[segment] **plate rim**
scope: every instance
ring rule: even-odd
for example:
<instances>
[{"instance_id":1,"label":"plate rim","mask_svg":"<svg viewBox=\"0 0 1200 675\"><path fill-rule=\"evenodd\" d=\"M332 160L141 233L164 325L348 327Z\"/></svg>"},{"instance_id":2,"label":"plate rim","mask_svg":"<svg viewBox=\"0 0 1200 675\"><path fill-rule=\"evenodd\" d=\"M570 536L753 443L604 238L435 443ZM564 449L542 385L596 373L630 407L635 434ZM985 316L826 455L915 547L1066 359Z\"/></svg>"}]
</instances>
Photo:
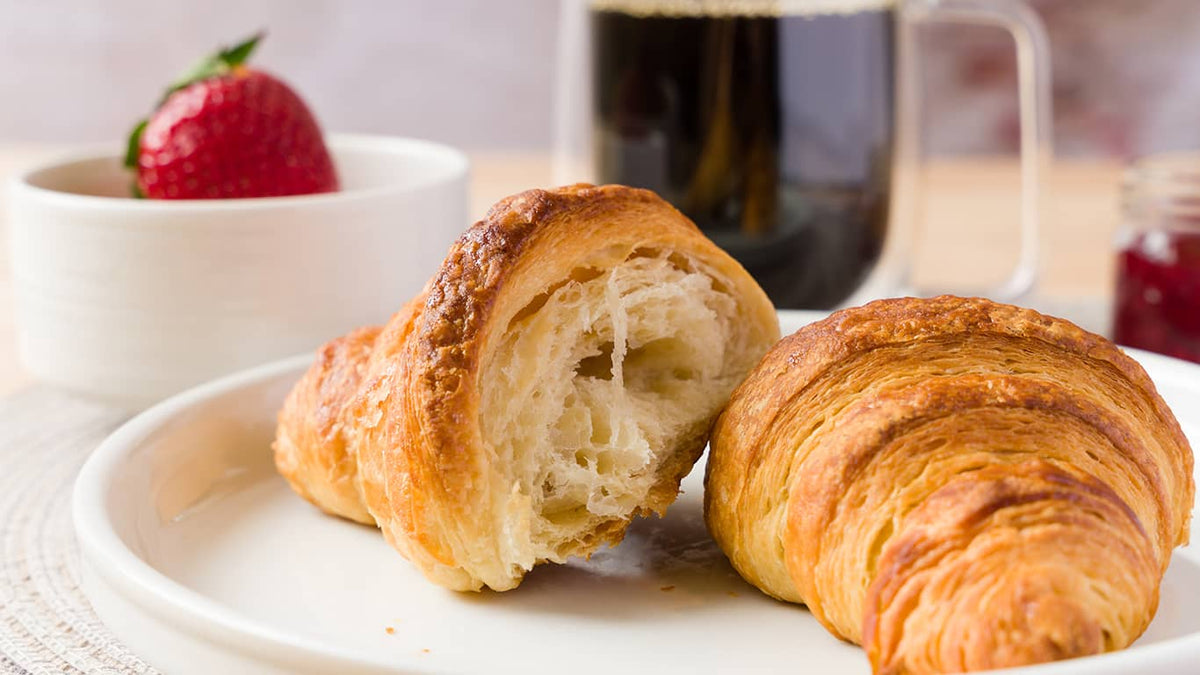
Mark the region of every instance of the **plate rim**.
<instances>
[{"instance_id":1,"label":"plate rim","mask_svg":"<svg viewBox=\"0 0 1200 675\"><path fill-rule=\"evenodd\" d=\"M397 672L429 666L411 656L390 656L387 660L314 639L303 638L247 616L165 575L131 550L118 535L108 514L106 496L128 454L139 448L146 439L189 410L236 391L288 375L300 376L312 363L312 354L304 353L224 376L170 397L126 421L93 451L79 472L72 491L71 517L82 559L112 591L147 614L154 622L186 631L190 637L199 638L259 661L268 655L273 663L313 660L336 667L365 668L381 672ZM1200 658L1200 631L1142 646L1076 659L1004 670L1017 675L1065 675L1082 672L1122 673L1131 667L1141 671L1157 667L1171 668L1189 657ZM1200 402L1200 365L1128 347L1121 347L1136 360L1156 371L1156 384L1165 381L1193 391ZM800 320L825 313L780 310L781 319ZM83 591L92 602L97 595L84 579Z\"/></svg>"},{"instance_id":2,"label":"plate rim","mask_svg":"<svg viewBox=\"0 0 1200 675\"><path fill-rule=\"evenodd\" d=\"M175 395L134 416L105 439L87 459L76 479L72 493L71 516L83 560L112 590L162 623L176 627L185 627L195 635L233 648L242 653L257 651L268 645L272 650L286 649L305 656L333 660L342 665L349 661L356 666L394 667L403 664L375 662L353 652L320 642L305 640L244 615L182 584L156 569L126 545L107 516L106 495L126 456L178 415L201 404L241 389L290 374L300 375L311 364L312 354L289 357L222 377ZM94 593L84 584L84 591L91 601Z\"/></svg>"}]
</instances>

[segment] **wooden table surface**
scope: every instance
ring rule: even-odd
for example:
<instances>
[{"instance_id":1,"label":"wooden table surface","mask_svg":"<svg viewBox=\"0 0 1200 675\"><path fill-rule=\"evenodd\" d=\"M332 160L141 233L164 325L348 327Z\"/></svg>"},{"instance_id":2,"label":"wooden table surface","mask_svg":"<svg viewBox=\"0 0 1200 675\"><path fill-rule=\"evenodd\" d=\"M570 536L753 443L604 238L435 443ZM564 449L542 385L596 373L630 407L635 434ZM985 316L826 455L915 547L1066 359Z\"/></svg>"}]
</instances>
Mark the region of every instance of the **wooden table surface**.
<instances>
[{"instance_id":1,"label":"wooden table surface","mask_svg":"<svg viewBox=\"0 0 1200 675\"><path fill-rule=\"evenodd\" d=\"M914 258L915 279L922 284L941 288L1001 279L1015 255L1019 189L1017 163L1010 159L975 159L937 160L924 169L913 205L917 236ZM1037 294L1027 303L1073 318L1092 330L1106 330L1103 317L1111 296L1112 239L1118 220L1120 165L1110 162L1082 161L1056 161L1049 170L1042 205L1044 258ZM472 216L477 219L499 198L526 188L550 184L550 160L545 154L472 152L471 196ZM17 352L17 333L5 225L7 189L0 194L0 263L0 396L32 382L30 376L21 368ZM0 184L4 184L23 169L59 155L63 149L39 145L0 144Z\"/></svg>"}]
</instances>

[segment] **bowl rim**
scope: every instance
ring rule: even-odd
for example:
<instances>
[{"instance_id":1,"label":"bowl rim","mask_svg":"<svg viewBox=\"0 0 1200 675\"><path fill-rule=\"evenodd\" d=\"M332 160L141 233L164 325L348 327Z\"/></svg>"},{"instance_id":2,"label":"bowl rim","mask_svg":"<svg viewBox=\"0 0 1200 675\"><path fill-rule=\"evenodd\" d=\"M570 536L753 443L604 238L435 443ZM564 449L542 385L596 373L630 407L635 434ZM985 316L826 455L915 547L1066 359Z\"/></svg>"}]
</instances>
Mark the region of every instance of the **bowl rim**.
<instances>
[{"instance_id":1,"label":"bowl rim","mask_svg":"<svg viewBox=\"0 0 1200 675\"><path fill-rule=\"evenodd\" d=\"M428 140L398 136L349 133L326 134L327 143L334 155L341 151L373 151L389 155L412 155L429 164L432 170L423 171L420 178L396 184L315 194L231 199L212 199L160 200L85 194L44 187L33 182L40 174L71 165L104 160L119 160L121 155L111 144L95 145L68 151L51 160L28 167L9 180L9 190L12 197L25 192L28 198L59 207L147 212L198 212L202 213L263 210L304 206L313 207L364 200L389 195L407 194L463 180L469 175L470 161L464 152L454 147Z\"/></svg>"}]
</instances>

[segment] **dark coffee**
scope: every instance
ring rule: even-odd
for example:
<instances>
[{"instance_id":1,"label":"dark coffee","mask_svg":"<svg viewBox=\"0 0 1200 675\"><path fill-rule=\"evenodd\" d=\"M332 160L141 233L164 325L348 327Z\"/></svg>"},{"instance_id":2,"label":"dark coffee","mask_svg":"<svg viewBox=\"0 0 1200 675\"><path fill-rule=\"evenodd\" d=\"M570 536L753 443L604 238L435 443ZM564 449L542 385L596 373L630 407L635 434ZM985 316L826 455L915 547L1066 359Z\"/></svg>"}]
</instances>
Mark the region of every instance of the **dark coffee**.
<instances>
[{"instance_id":1,"label":"dark coffee","mask_svg":"<svg viewBox=\"0 0 1200 675\"><path fill-rule=\"evenodd\" d=\"M736 13L739 4L660 2L598 3L592 10L598 179L653 189L685 212L705 233L740 261L781 308L828 308L844 300L857 288L879 257L887 229L894 111L893 9L883 3L857 11L798 14Z\"/></svg>"}]
</instances>

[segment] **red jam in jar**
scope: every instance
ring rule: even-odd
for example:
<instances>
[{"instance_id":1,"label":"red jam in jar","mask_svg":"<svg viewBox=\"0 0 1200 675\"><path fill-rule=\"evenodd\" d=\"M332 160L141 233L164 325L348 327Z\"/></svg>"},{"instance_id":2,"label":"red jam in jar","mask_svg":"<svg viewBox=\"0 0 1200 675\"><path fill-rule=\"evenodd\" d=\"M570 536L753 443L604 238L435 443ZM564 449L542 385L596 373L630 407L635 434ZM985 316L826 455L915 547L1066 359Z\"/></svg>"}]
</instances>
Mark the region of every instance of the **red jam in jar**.
<instances>
[{"instance_id":1,"label":"red jam in jar","mask_svg":"<svg viewBox=\"0 0 1200 675\"><path fill-rule=\"evenodd\" d=\"M1113 337L1118 343L1200 363L1200 154L1174 154L1143 159L1126 171L1122 197L1123 221L1117 245L1116 287Z\"/></svg>"},{"instance_id":2,"label":"red jam in jar","mask_svg":"<svg viewBox=\"0 0 1200 675\"><path fill-rule=\"evenodd\" d=\"M1138 233L1118 255L1114 339L1118 343L1200 363L1200 228L1195 232L1166 231L1158 230Z\"/></svg>"}]
</instances>

